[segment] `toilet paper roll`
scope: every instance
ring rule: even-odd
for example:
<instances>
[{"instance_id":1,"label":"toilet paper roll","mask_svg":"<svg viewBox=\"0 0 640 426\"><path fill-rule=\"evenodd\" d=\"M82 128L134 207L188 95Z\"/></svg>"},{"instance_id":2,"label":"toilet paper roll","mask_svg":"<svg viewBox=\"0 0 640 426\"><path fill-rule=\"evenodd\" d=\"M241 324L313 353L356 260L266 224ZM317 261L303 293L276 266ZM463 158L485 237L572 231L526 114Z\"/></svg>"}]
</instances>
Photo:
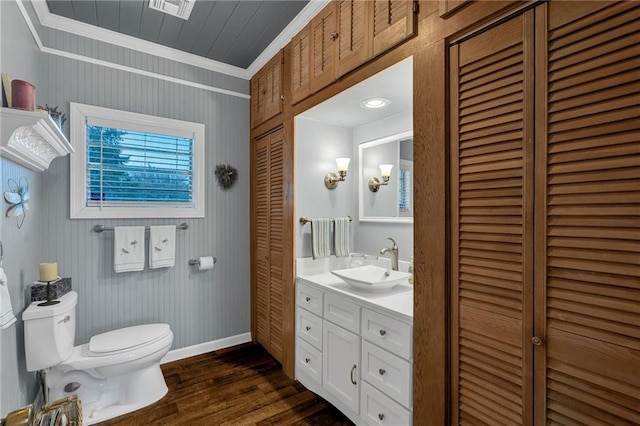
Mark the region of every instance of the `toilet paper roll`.
<instances>
[{"instance_id":1,"label":"toilet paper roll","mask_svg":"<svg viewBox=\"0 0 640 426\"><path fill-rule=\"evenodd\" d=\"M214 268L215 261L213 257L209 256L205 256L207 257L200 257L198 258L199 262L198 266L198 270L209 270Z\"/></svg>"}]
</instances>

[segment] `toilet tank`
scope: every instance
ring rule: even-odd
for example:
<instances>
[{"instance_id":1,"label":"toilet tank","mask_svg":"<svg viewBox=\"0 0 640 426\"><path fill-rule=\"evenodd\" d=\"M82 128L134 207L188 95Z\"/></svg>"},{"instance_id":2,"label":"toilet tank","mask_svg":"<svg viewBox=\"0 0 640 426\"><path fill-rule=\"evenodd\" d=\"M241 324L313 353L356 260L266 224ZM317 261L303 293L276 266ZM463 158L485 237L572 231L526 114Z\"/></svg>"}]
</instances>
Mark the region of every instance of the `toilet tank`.
<instances>
[{"instance_id":1,"label":"toilet tank","mask_svg":"<svg viewBox=\"0 0 640 426\"><path fill-rule=\"evenodd\" d=\"M57 299L60 303L49 306L38 306L42 301L34 301L26 308L22 315L24 325L26 365L28 371L35 371L48 368L56 365L67 359L71 354L74 346L76 317L77 293L72 291Z\"/></svg>"}]
</instances>

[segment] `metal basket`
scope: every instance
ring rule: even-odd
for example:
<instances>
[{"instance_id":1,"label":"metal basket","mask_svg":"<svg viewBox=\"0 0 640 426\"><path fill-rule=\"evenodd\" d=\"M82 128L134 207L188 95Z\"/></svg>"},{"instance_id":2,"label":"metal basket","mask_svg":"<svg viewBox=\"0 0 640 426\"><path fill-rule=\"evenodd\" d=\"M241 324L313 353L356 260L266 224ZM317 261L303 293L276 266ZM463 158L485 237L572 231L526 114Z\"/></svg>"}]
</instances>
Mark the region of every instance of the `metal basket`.
<instances>
[{"instance_id":1,"label":"metal basket","mask_svg":"<svg viewBox=\"0 0 640 426\"><path fill-rule=\"evenodd\" d=\"M82 409L81 401L77 399L77 395L73 395L68 397L45 404L37 414L33 426L60 426L64 424L62 420L66 417L67 421L66 426L82 426L83 422Z\"/></svg>"}]
</instances>

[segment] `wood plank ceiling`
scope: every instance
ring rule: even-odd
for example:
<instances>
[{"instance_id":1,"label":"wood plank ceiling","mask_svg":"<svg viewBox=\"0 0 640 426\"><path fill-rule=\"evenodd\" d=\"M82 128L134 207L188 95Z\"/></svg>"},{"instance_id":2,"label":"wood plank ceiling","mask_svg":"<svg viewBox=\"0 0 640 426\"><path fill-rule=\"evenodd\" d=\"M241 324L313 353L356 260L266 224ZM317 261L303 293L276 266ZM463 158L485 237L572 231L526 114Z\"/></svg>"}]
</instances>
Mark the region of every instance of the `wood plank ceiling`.
<instances>
[{"instance_id":1,"label":"wood plank ceiling","mask_svg":"<svg viewBox=\"0 0 640 426\"><path fill-rule=\"evenodd\" d=\"M260 54L282 31L307 4L309 0L197 0L188 21L148 8L149 0L47 0L49 11L54 14L190 53L224 63L246 69Z\"/></svg>"}]
</instances>

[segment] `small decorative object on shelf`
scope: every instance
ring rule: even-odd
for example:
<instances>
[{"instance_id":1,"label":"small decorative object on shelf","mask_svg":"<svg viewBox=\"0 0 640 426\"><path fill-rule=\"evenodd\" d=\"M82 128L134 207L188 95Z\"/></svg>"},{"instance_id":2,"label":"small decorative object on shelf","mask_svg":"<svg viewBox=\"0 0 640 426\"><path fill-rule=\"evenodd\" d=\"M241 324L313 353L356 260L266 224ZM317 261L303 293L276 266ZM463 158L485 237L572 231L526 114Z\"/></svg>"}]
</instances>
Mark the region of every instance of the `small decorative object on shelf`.
<instances>
[{"instance_id":1,"label":"small decorative object on shelf","mask_svg":"<svg viewBox=\"0 0 640 426\"><path fill-rule=\"evenodd\" d=\"M17 217L19 221L17 227L20 229L26 217L26 213L29 209L29 203L30 198L28 181L25 177L21 177L19 183L12 179L8 179L8 187L9 191L4 192L4 197L9 205L6 214L7 217Z\"/></svg>"},{"instance_id":2,"label":"small decorative object on shelf","mask_svg":"<svg viewBox=\"0 0 640 426\"><path fill-rule=\"evenodd\" d=\"M38 110L45 112L47 112L61 130L67 120L67 118L63 111L57 106L51 107L47 104L43 107L38 105Z\"/></svg>"},{"instance_id":3,"label":"small decorative object on shelf","mask_svg":"<svg viewBox=\"0 0 640 426\"><path fill-rule=\"evenodd\" d=\"M216 178L217 176L219 186L226 190L230 188L234 185L236 181L238 176L238 172L236 168L228 164L220 164L216 166L215 172Z\"/></svg>"},{"instance_id":4,"label":"small decorative object on shelf","mask_svg":"<svg viewBox=\"0 0 640 426\"><path fill-rule=\"evenodd\" d=\"M35 86L29 82L15 79L11 81L12 104L12 108L22 109L28 111L35 111Z\"/></svg>"},{"instance_id":5,"label":"small decorative object on shelf","mask_svg":"<svg viewBox=\"0 0 640 426\"><path fill-rule=\"evenodd\" d=\"M71 396L48 403L42 406L41 410L37 414L33 426L65 425L68 426L82 426L83 422L81 401L77 399L77 395L71 395Z\"/></svg>"}]
</instances>

